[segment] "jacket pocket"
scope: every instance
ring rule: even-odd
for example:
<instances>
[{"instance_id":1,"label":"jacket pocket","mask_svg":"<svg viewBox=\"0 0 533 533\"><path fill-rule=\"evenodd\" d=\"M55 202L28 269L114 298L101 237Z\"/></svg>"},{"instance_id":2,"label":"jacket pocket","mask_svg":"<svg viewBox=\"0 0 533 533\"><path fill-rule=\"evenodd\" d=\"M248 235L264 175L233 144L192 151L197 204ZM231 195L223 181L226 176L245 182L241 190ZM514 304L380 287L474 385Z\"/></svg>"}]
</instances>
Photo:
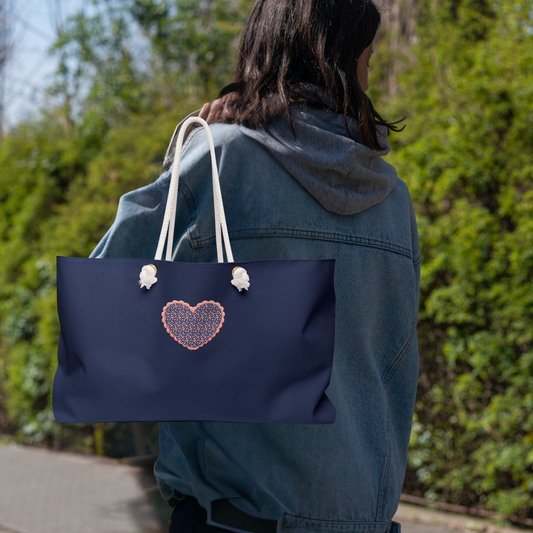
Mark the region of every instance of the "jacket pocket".
<instances>
[{"instance_id":1,"label":"jacket pocket","mask_svg":"<svg viewBox=\"0 0 533 533\"><path fill-rule=\"evenodd\" d=\"M399 523L393 521L385 522L333 521L312 519L283 513L278 522L277 529L277 533L289 533L331 532L354 533L401 533L401 527Z\"/></svg>"},{"instance_id":2,"label":"jacket pocket","mask_svg":"<svg viewBox=\"0 0 533 533\"><path fill-rule=\"evenodd\" d=\"M416 335L417 316L416 315L412 322L408 338L406 342L403 347L395 358L389 366L384 375L383 380L383 385L386 386L388 382L399 366L405 357L408 352L410 347L413 340L413 336Z\"/></svg>"}]
</instances>

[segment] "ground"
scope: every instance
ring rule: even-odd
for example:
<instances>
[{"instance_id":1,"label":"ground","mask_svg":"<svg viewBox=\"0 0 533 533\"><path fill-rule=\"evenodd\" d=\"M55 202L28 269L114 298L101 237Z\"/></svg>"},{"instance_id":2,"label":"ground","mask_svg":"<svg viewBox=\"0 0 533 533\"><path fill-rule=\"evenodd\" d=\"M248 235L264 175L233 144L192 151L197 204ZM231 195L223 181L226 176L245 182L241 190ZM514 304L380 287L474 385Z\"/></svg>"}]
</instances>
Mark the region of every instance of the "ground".
<instances>
[{"instance_id":1,"label":"ground","mask_svg":"<svg viewBox=\"0 0 533 533\"><path fill-rule=\"evenodd\" d=\"M55 452L40 448L4 443L0 448L0 533L166 533L171 510L161 498L149 466L153 458L139 458L127 461L109 459L64 452ZM522 530L512 528L498 529L485 521L467 516L441 512L401 502L394 519L401 524L402 533L441 533L482 531L486 533L517 533Z\"/></svg>"}]
</instances>

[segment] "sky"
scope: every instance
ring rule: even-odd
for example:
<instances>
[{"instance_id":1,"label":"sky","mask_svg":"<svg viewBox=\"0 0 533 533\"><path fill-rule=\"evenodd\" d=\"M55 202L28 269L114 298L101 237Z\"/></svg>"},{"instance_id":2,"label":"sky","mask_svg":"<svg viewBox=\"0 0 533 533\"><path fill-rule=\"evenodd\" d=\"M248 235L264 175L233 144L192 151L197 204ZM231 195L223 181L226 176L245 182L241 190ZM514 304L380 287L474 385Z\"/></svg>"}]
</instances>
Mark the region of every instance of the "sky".
<instances>
[{"instance_id":1,"label":"sky","mask_svg":"<svg viewBox=\"0 0 533 533\"><path fill-rule=\"evenodd\" d=\"M11 0L7 2L9 8L8 21L11 26L13 49L5 73L5 93L4 100L6 125L10 127L20 121L24 116L34 114L45 97L45 88L47 84L47 79L54 71L56 67L56 61L47 55L48 47L56 40L56 19L60 24L70 15L81 9L84 0Z\"/></svg>"}]
</instances>

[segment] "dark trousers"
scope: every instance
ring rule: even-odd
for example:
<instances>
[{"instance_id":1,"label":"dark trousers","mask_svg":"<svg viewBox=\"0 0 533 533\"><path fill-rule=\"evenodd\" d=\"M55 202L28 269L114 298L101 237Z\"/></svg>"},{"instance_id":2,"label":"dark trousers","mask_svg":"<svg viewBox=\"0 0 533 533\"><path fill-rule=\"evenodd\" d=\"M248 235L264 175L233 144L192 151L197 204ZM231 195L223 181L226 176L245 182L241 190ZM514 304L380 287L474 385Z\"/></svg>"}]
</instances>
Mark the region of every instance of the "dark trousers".
<instances>
[{"instance_id":1,"label":"dark trousers","mask_svg":"<svg viewBox=\"0 0 533 533\"><path fill-rule=\"evenodd\" d=\"M207 512L198 502L194 497L186 496L185 499L180 501L174 509L171 516L169 533L230 533L225 529L206 524Z\"/></svg>"}]
</instances>

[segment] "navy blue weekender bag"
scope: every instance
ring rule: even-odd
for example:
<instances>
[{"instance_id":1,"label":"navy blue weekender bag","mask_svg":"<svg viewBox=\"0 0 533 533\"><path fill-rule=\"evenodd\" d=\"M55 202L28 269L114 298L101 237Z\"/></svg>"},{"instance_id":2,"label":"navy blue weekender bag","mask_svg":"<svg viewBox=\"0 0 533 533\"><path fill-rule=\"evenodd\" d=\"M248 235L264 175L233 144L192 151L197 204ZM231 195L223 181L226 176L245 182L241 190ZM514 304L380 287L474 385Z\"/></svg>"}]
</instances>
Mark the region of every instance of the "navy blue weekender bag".
<instances>
[{"instance_id":1,"label":"navy blue weekender bag","mask_svg":"<svg viewBox=\"0 0 533 533\"><path fill-rule=\"evenodd\" d=\"M58 364L53 387L53 409L56 420L61 423L148 421L207 421L314 424L335 422L335 408L324 392L330 381L334 349L335 323L334 259L308 260L267 260L234 262L224 212L213 141L207 122L197 116L185 120L178 137L167 204L155 259L105 259L57 257L57 305L61 330L58 349ZM181 155L184 133L191 122L198 122L206 129L211 151L218 263L175 262L171 260ZM223 259L222 234L228 261ZM166 239L166 260L161 260Z\"/></svg>"}]
</instances>

